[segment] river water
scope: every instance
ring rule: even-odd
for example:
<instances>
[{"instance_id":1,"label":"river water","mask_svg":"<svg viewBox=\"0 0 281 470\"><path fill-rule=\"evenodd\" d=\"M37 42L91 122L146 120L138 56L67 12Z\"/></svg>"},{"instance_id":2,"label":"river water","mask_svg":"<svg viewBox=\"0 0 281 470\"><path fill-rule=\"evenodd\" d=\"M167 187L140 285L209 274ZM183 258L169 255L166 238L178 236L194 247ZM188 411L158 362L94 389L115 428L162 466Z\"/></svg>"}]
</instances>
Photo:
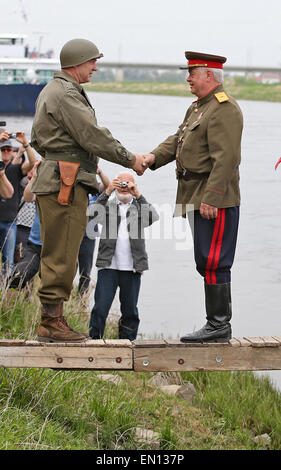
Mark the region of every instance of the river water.
<instances>
[{"instance_id":1,"label":"river water","mask_svg":"<svg viewBox=\"0 0 281 470\"><path fill-rule=\"evenodd\" d=\"M276 172L273 165L281 155L280 125L281 121L281 103L238 101L244 116L244 130L242 143L241 184L242 200L239 233L235 261L232 271L233 333L234 337L281 335L280 303L281 297L281 210L280 206L281 164ZM140 334L149 338L161 336L175 338L205 324L204 293L203 280L195 270L191 235L188 225L184 219L171 220L176 191L174 164L169 164L155 172L149 170L141 177L135 176L138 186L148 201L155 204L160 214L160 221L147 232L147 246L150 268L143 276L139 302L140 322ZM128 149L138 153L149 152L168 136L175 132L193 98L160 96L95 93L88 93L96 112L99 124L109 128L114 136ZM23 130L30 136L32 117L0 116L0 120L7 120L7 127L12 131ZM102 160L99 164L111 179L124 168ZM267 372L277 387L281 389L281 371ZM92 273L93 280L97 279L95 267ZM114 305L118 307L117 298Z\"/></svg>"}]
</instances>

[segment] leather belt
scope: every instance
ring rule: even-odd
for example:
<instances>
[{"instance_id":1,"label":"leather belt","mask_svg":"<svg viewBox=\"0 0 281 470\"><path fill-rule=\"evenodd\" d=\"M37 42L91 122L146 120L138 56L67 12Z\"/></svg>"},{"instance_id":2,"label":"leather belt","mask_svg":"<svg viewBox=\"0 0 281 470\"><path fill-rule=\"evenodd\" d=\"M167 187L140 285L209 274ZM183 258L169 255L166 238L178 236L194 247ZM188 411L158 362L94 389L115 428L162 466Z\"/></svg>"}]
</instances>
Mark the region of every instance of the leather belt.
<instances>
[{"instance_id":1,"label":"leather belt","mask_svg":"<svg viewBox=\"0 0 281 470\"><path fill-rule=\"evenodd\" d=\"M201 180L209 177L210 173L204 172L206 173L196 173L191 171L184 168L185 169L177 170L176 169L177 179L184 179L185 181L194 180Z\"/></svg>"},{"instance_id":2,"label":"leather belt","mask_svg":"<svg viewBox=\"0 0 281 470\"><path fill-rule=\"evenodd\" d=\"M47 152L46 157L45 155L45 160L60 161L70 162L75 163L80 163L80 167L87 171L91 173L96 173L97 165L97 161L94 160L92 156L90 156L87 152L81 151L66 151L64 152L56 152L58 153L51 152Z\"/></svg>"}]
</instances>

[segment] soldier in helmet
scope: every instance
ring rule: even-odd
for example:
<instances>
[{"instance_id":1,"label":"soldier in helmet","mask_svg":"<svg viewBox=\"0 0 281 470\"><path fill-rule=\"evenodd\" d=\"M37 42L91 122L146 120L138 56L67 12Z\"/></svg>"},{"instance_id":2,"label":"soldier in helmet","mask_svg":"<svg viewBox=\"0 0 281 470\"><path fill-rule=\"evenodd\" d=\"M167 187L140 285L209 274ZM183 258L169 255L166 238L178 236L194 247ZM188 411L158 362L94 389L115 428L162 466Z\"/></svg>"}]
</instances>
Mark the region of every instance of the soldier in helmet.
<instances>
[{"instance_id":1,"label":"soldier in helmet","mask_svg":"<svg viewBox=\"0 0 281 470\"><path fill-rule=\"evenodd\" d=\"M75 331L69 326L63 314L63 302L69 298L76 270L79 247L85 231L87 221L86 212L88 201L88 194L98 192L96 173L99 157L117 164L133 169L140 175L143 171L143 157L133 154L125 148L112 135L109 130L98 126L94 110L81 84L89 81L93 72L97 71L97 60L104 56L92 42L84 39L73 39L65 44L60 52L61 71L55 72L53 80L44 87L37 100L31 140L32 145L42 157L43 161L39 167L37 178L33 185L32 190L36 195L40 219L42 247L40 272L41 282L38 293L42 305L41 320L38 329L38 339L46 342L75 341L83 341L87 335Z\"/></svg>"},{"instance_id":2,"label":"soldier in helmet","mask_svg":"<svg viewBox=\"0 0 281 470\"><path fill-rule=\"evenodd\" d=\"M175 215L188 216L193 233L196 268L204 278L205 298L207 322L202 328L181 338L181 342L225 342L231 338L231 268L234 258L238 227L240 198L239 181L240 150L243 122L242 114L238 105L223 89L223 65L227 58L208 54L187 51L185 55L188 61L189 74L187 78L191 91L198 99L189 107L183 122L176 133L168 138L149 154L146 157L146 163L154 170L172 161L176 161L176 173L178 181L177 201Z\"/></svg>"}]
</instances>

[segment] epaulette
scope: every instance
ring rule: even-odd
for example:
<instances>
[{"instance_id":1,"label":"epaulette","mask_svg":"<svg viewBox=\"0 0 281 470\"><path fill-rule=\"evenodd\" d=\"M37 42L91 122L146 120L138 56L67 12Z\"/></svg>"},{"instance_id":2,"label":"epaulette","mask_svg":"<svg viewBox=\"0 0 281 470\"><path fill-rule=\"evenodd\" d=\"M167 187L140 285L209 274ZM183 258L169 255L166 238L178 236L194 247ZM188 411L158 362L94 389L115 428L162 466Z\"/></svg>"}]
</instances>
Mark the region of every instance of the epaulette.
<instances>
[{"instance_id":1,"label":"epaulette","mask_svg":"<svg viewBox=\"0 0 281 470\"><path fill-rule=\"evenodd\" d=\"M227 94L227 93L223 91L224 92L219 92L214 94L215 97L219 103L222 103L229 100L230 98Z\"/></svg>"}]
</instances>

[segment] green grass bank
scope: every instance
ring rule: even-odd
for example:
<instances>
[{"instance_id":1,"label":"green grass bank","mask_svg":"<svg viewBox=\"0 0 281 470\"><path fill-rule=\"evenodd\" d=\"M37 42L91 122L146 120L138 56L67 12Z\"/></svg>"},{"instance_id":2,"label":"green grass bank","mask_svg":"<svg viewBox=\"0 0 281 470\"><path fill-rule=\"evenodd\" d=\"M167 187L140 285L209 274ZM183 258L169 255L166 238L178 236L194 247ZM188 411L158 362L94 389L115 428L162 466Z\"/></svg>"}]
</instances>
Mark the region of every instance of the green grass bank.
<instances>
[{"instance_id":1,"label":"green grass bank","mask_svg":"<svg viewBox=\"0 0 281 470\"><path fill-rule=\"evenodd\" d=\"M168 83L162 82L149 82L126 81L122 82L95 82L84 86L87 91L100 92L125 93L147 94L158 95L181 96L195 96L190 93L188 84L185 82L180 83L172 82ZM268 101L275 102L281 102L281 83L273 84L263 84L257 83L252 79L247 80L242 77L231 78L227 77L224 82L224 86L227 92L233 97L238 100Z\"/></svg>"},{"instance_id":2,"label":"green grass bank","mask_svg":"<svg viewBox=\"0 0 281 470\"><path fill-rule=\"evenodd\" d=\"M152 383L154 373L110 372L120 383L104 381L99 372L85 371L64 371L45 369L10 369L1 367L0 372L0 450L130 450L141 449L188 450L234 450L281 449L281 398L268 378L258 378L250 372L227 373L223 372L205 372L174 374L176 380L183 384L189 382L195 387L196 394L191 401L164 393ZM9 294L3 287L0 293L0 338L36 339L36 330L39 319L39 304L34 290L28 297L25 292ZM89 314L82 311L74 292L66 308L70 324L81 331L87 331ZM157 433L157 442L140 441L136 434L136 428L144 428ZM106 330L106 337L116 336L116 327L113 321ZM257 436L267 435L266 441Z\"/></svg>"}]
</instances>

